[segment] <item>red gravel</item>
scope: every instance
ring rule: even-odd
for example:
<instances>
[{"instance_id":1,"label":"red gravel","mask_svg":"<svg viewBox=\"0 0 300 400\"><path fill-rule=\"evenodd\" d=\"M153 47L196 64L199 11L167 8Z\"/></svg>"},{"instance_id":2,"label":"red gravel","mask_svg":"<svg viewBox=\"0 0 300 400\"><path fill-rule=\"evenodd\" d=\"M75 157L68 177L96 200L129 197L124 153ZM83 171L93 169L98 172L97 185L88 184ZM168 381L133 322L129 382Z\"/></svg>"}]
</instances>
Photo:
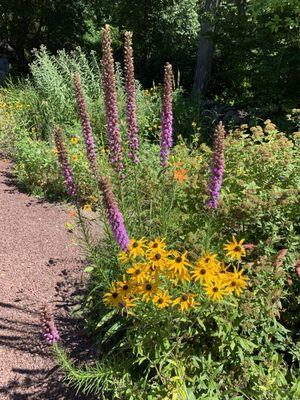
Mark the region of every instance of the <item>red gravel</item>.
<instances>
[{"instance_id":1,"label":"red gravel","mask_svg":"<svg viewBox=\"0 0 300 400\"><path fill-rule=\"evenodd\" d=\"M0 323L0 399L78 399L79 397L64 394L64 389L55 376L57 369L49 349L41 339L39 317L39 309L44 302L51 303L58 325L64 332L68 332L68 326L74 324L67 315L65 308L68 308L60 293L65 293L67 298L71 284L67 282L70 274L73 280L79 278L83 268L79 248L74 245L74 238L72 234L68 233L64 225L70 218L65 207L40 201L20 192L13 184L10 176L8 163L0 161ZM73 337L65 338L63 332L63 339L71 346L79 340Z\"/></svg>"}]
</instances>

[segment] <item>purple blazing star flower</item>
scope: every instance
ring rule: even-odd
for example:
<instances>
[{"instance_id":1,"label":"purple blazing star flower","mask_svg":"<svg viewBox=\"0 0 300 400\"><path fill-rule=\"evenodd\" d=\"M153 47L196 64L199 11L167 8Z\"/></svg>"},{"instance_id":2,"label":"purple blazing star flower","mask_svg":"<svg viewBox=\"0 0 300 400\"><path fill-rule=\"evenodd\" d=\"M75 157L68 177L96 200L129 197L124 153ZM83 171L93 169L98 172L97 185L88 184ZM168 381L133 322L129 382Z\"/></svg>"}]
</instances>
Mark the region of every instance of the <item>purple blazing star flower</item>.
<instances>
[{"instance_id":1,"label":"purple blazing star flower","mask_svg":"<svg viewBox=\"0 0 300 400\"><path fill-rule=\"evenodd\" d=\"M104 95L106 118L108 130L110 154L110 159L112 164L116 169L120 174L124 168L122 160L122 141L118 121L117 99L116 82L114 68L114 61L111 44L110 29L107 24L103 30L102 43L102 49L101 72Z\"/></svg>"},{"instance_id":2,"label":"purple blazing star flower","mask_svg":"<svg viewBox=\"0 0 300 400\"><path fill-rule=\"evenodd\" d=\"M134 63L133 59L132 38L132 32L125 32L124 60L125 68L125 79L126 101L126 114L127 130L129 146L130 150L128 155L132 159L135 164L139 163L138 154L138 149L139 145L138 138L138 131L136 113L136 92L134 74Z\"/></svg>"},{"instance_id":3,"label":"purple blazing star flower","mask_svg":"<svg viewBox=\"0 0 300 400\"><path fill-rule=\"evenodd\" d=\"M106 210L108 219L113 233L116 240L120 247L124 251L128 251L129 242L129 238L126 230L122 214L119 208L116 200L111 189L109 179L104 177L100 177L99 182L99 188L102 193L103 197L103 203Z\"/></svg>"},{"instance_id":4,"label":"purple blazing star flower","mask_svg":"<svg viewBox=\"0 0 300 400\"><path fill-rule=\"evenodd\" d=\"M87 155L90 165L92 172L96 177L97 171L97 164L95 147L92 129L87 109L87 107L82 87L81 82L80 75L76 72L73 77L75 92L78 111L82 127L82 131L86 146Z\"/></svg>"},{"instance_id":5,"label":"purple blazing star flower","mask_svg":"<svg viewBox=\"0 0 300 400\"><path fill-rule=\"evenodd\" d=\"M162 100L162 108L161 123L162 127L161 136L161 144L160 142L161 149L160 153L161 157L161 163L162 167L167 167L167 162L169 150L173 144L173 129L172 122L173 124L172 103L172 84L173 78L172 65L167 62L165 66L164 81L164 90Z\"/></svg>"},{"instance_id":6,"label":"purple blazing star flower","mask_svg":"<svg viewBox=\"0 0 300 400\"><path fill-rule=\"evenodd\" d=\"M58 159L60 163L61 169L64 176L67 187L67 191L69 196L74 197L76 197L77 193L77 189L74 180L72 169L68 161L67 153L63 143L62 135L61 130L58 126L54 130L54 135L57 151Z\"/></svg>"},{"instance_id":7,"label":"purple blazing star flower","mask_svg":"<svg viewBox=\"0 0 300 400\"><path fill-rule=\"evenodd\" d=\"M56 327L55 324L53 316L48 305L44 305L41 312L42 333L43 336L46 341L49 345L52 345L60 339L60 337Z\"/></svg>"},{"instance_id":8,"label":"purple blazing star flower","mask_svg":"<svg viewBox=\"0 0 300 400\"><path fill-rule=\"evenodd\" d=\"M225 131L224 126L221 121L217 126L215 131L214 140L213 152L211 160L210 174L210 178L208 186L208 207L212 209L216 209L218 205L218 201L222 184L225 162L224 152L225 144Z\"/></svg>"}]
</instances>

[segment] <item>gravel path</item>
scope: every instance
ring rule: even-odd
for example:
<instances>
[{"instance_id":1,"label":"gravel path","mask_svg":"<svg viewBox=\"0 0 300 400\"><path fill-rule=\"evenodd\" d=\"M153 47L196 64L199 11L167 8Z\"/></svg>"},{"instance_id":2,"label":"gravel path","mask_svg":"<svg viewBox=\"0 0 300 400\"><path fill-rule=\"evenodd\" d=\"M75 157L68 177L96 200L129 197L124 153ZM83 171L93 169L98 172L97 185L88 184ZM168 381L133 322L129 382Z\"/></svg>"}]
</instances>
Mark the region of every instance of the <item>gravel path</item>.
<instances>
[{"instance_id":1,"label":"gravel path","mask_svg":"<svg viewBox=\"0 0 300 400\"><path fill-rule=\"evenodd\" d=\"M46 302L51 304L65 346L71 351L78 342L78 328L70 318L67 313L69 307L68 300L74 298L74 287L80 286L81 272L83 268L83 263L78 246L74 245L74 237L65 229L65 222L71 218L62 206L40 201L20 192L14 185L9 172L9 164L0 160L0 399L80 399L68 391L60 381L59 374L49 348L42 341L40 332L39 311L42 304Z\"/></svg>"}]
</instances>

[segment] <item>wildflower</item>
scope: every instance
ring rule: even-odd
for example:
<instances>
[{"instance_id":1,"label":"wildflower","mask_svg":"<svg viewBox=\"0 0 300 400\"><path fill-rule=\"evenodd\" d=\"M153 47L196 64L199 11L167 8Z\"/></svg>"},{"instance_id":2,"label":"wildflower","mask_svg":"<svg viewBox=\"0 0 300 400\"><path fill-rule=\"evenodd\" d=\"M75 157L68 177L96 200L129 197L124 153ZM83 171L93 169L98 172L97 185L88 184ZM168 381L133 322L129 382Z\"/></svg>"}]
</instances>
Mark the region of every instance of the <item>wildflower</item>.
<instances>
[{"instance_id":1,"label":"wildflower","mask_svg":"<svg viewBox=\"0 0 300 400\"><path fill-rule=\"evenodd\" d=\"M138 156L138 131L136 113L136 94L134 72L133 52L132 45L132 32L125 32L125 44L124 48L125 54L124 53L125 75L126 104L126 112L127 132L130 150L129 152L129 156L136 165L139 161Z\"/></svg>"},{"instance_id":2,"label":"wildflower","mask_svg":"<svg viewBox=\"0 0 300 400\"><path fill-rule=\"evenodd\" d=\"M208 207L213 209L217 208L218 204L218 200L220 195L220 190L222 185L224 168L225 161L224 156L225 135L225 131L222 122L220 122L217 127L215 132L213 153L211 160L210 174L210 178L208 186Z\"/></svg>"},{"instance_id":3,"label":"wildflower","mask_svg":"<svg viewBox=\"0 0 300 400\"><path fill-rule=\"evenodd\" d=\"M194 120L191 124L192 127L195 128L197 124Z\"/></svg>"},{"instance_id":4,"label":"wildflower","mask_svg":"<svg viewBox=\"0 0 300 400\"><path fill-rule=\"evenodd\" d=\"M76 145L78 142L78 138L74 137L73 136L70 140L71 144Z\"/></svg>"},{"instance_id":5,"label":"wildflower","mask_svg":"<svg viewBox=\"0 0 300 400\"><path fill-rule=\"evenodd\" d=\"M72 157L72 161L76 162L77 160L78 162L78 155L73 155Z\"/></svg>"},{"instance_id":6,"label":"wildflower","mask_svg":"<svg viewBox=\"0 0 300 400\"><path fill-rule=\"evenodd\" d=\"M63 174L67 185L68 191L69 196L74 196L77 194L77 190L74 182L73 173L68 161L67 154L66 150L63 143L61 129L57 127L56 127L54 131L54 134L58 157L59 163L60 161L61 169Z\"/></svg>"},{"instance_id":7,"label":"wildflower","mask_svg":"<svg viewBox=\"0 0 300 400\"><path fill-rule=\"evenodd\" d=\"M214 277L215 273L215 271L213 268L209 267L209 264L206 265L198 262L193 270L191 275L194 280L199 282L201 284L211 282Z\"/></svg>"},{"instance_id":8,"label":"wildflower","mask_svg":"<svg viewBox=\"0 0 300 400\"><path fill-rule=\"evenodd\" d=\"M148 252L153 251L160 251L165 250L166 246L165 242L164 244L164 239L161 239L157 238L148 243Z\"/></svg>"},{"instance_id":9,"label":"wildflower","mask_svg":"<svg viewBox=\"0 0 300 400\"><path fill-rule=\"evenodd\" d=\"M87 212L91 212L92 210L92 208L90 204L86 204L83 206L83 210Z\"/></svg>"},{"instance_id":10,"label":"wildflower","mask_svg":"<svg viewBox=\"0 0 300 400\"><path fill-rule=\"evenodd\" d=\"M109 222L115 238L117 242L123 251L128 251L129 242L129 238L126 230L122 214L119 209L117 202L112 192L108 178L100 177L99 182L99 188L103 195L103 201L105 209L106 209Z\"/></svg>"},{"instance_id":11,"label":"wildflower","mask_svg":"<svg viewBox=\"0 0 300 400\"><path fill-rule=\"evenodd\" d=\"M126 273L132 276L132 280L137 283L143 283L146 279L146 273L147 271L146 264L138 263L133 266L127 269Z\"/></svg>"},{"instance_id":12,"label":"wildflower","mask_svg":"<svg viewBox=\"0 0 300 400\"><path fill-rule=\"evenodd\" d=\"M161 124L162 128L161 133L161 140L160 144L161 148L160 152L161 158L161 163L162 167L166 167L167 163L168 153L173 144L173 130L172 123L173 125L172 102L172 81L173 77L172 66L168 62L165 66L164 81L164 89L162 101L162 107Z\"/></svg>"},{"instance_id":13,"label":"wildflower","mask_svg":"<svg viewBox=\"0 0 300 400\"><path fill-rule=\"evenodd\" d=\"M243 124L239 127L243 130L249 129L248 128L248 124Z\"/></svg>"},{"instance_id":14,"label":"wildflower","mask_svg":"<svg viewBox=\"0 0 300 400\"><path fill-rule=\"evenodd\" d=\"M56 147L52 149L52 153L55 155L59 154L58 153L58 151Z\"/></svg>"},{"instance_id":15,"label":"wildflower","mask_svg":"<svg viewBox=\"0 0 300 400\"><path fill-rule=\"evenodd\" d=\"M113 284L109 292L105 293L103 297L103 303L109 307L118 307L119 302L122 300L122 295L121 297L120 289L115 285L117 284Z\"/></svg>"},{"instance_id":16,"label":"wildflower","mask_svg":"<svg viewBox=\"0 0 300 400\"><path fill-rule=\"evenodd\" d=\"M129 246L128 249L131 257L135 258L139 256L143 256L145 253L144 249L145 245L145 240L146 239L142 238L139 240L131 239L129 243Z\"/></svg>"},{"instance_id":17,"label":"wildflower","mask_svg":"<svg viewBox=\"0 0 300 400\"><path fill-rule=\"evenodd\" d=\"M167 258L167 253L165 250L161 249L156 249L147 253L146 257L150 264L152 272L162 271L165 268L169 261Z\"/></svg>"},{"instance_id":18,"label":"wildflower","mask_svg":"<svg viewBox=\"0 0 300 400\"><path fill-rule=\"evenodd\" d=\"M172 252L173 259L171 260L170 261L170 265L169 267L170 269L179 270L182 268L186 268L186 267L190 266L190 264L187 259L187 252L180 254L179 252L175 251Z\"/></svg>"},{"instance_id":19,"label":"wildflower","mask_svg":"<svg viewBox=\"0 0 300 400\"><path fill-rule=\"evenodd\" d=\"M157 291L159 292L155 293L152 299L153 303L160 309L166 308L167 307L171 305L172 301L170 297L167 292L161 291Z\"/></svg>"},{"instance_id":20,"label":"wildflower","mask_svg":"<svg viewBox=\"0 0 300 400\"><path fill-rule=\"evenodd\" d=\"M215 276L214 279L204 284L205 291L208 297L213 301L221 301L224 295L228 294L228 292L226 282L224 282L224 278L223 280L220 275L219 276Z\"/></svg>"},{"instance_id":21,"label":"wildflower","mask_svg":"<svg viewBox=\"0 0 300 400\"><path fill-rule=\"evenodd\" d=\"M134 286L132 282L127 280L122 280L124 281L120 281L116 282L116 285L119 289L119 293L123 296L128 296L133 293L134 287Z\"/></svg>"},{"instance_id":22,"label":"wildflower","mask_svg":"<svg viewBox=\"0 0 300 400\"><path fill-rule=\"evenodd\" d=\"M187 176L188 169L182 169L178 170L175 170L173 173L174 180L176 180L179 184L183 184L187 179L188 181L188 174Z\"/></svg>"},{"instance_id":23,"label":"wildflower","mask_svg":"<svg viewBox=\"0 0 300 400\"><path fill-rule=\"evenodd\" d=\"M155 293L156 293L158 289L158 285L157 281L151 280L153 281L146 280L148 281L143 282L140 293L142 294L143 298L143 300L148 301L151 296Z\"/></svg>"},{"instance_id":24,"label":"wildflower","mask_svg":"<svg viewBox=\"0 0 300 400\"><path fill-rule=\"evenodd\" d=\"M246 256L246 251L242 244L244 244L243 243L245 239L243 239L238 242L237 241L235 237L233 235L232 240L232 242L226 242L228 243L224 245L224 250L227 250L227 256L231 259L236 259L239 261L241 261L241 257Z\"/></svg>"},{"instance_id":25,"label":"wildflower","mask_svg":"<svg viewBox=\"0 0 300 400\"><path fill-rule=\"evenodd\" d=\"M49 345L52 345L60 339L60 337L56 327L55 324L53 316L48 305L44 305L41 312L42 333L46 341Z\"/></svg>"},{"instance_id":26,"label":"wildflower","mask_svg":"<svg viewBox=\"0 0 300 400\"><path fill-rule=\"evenodd\" d=\"M244 276L243 275L244 270L242 268L239 272L235 266L234 268L234 272L230 272L226 273L225 279L227 283L227 288L229 293L235 292L234 293L239 297L243 289L247 286L247 282L248 278Z\"/></svg>"},{"instance_id":27,"label":"wildflower","mask_svg":"<svg viewBox=\"0 0 300 400\"><path fill-rule=\"evenodd\" d=\"M118 172L122 171L124 167L122 161L122 142L118 122L117 98L115 74L114 71L114 62L111 45L110 30L109 25L104 26L102 40L102 51L103 57L101 61L101 72L104 95L105 108L109 139L110 157L111 162Z\"/></svg>"},{"instance_id":28,"label":"wildflower","mask_svg":"<svg viewBox=\"0 0 300 400\"><path fill-rule=\"evenodd\" d=\"M95 146L94 141L92 129L87 109L87 107L82 87L81 82L80 75L76 72L73 77L77 105L81 123L82 127L82 131L86 146L87 154L91 169L95 177L97 173L97 166Z\"/></svg>"},{"instance_id":29,"label":"wildflower","mask_svg":"<svg viewBox=\"0 0 300 400\"><path fill-rule=\"evenodd\" d=\"M179 305L182 312L185 311L186 311L190 308L194 308L196 305L195 298L194 300L195 295L186 293L182 293L181 296L177 297L173 302L173 305Z\"/></svg>"},{"instance_id":30,"label":"wildflower","mask_svg":"<svg viewBox=\"0 0 300 400\"><path fill-rule=\"evenodd\" d=\"M190 264L187 260L187 251L183 254L177 253L179 252L174 251L173 253L172 251L173 259L169 261L168 270L167 274L169 278L175 282L176 285L180 280L183 281L189 281L190 279L189 273L187 267L191 265Z\"/></svg>"},{"instance_id":31,"label":"wildflower","mask_svg":"<svg viewBox=\"0 0 300 400\"><path fill-rule=\"evenodd\" d=\"M204 254L197 262L200 266L200 264L203 265L210 267L214 267L218 262L217 261L217 254L214 254L209 252L205 252Z\"/></svg>"}]
</instances>

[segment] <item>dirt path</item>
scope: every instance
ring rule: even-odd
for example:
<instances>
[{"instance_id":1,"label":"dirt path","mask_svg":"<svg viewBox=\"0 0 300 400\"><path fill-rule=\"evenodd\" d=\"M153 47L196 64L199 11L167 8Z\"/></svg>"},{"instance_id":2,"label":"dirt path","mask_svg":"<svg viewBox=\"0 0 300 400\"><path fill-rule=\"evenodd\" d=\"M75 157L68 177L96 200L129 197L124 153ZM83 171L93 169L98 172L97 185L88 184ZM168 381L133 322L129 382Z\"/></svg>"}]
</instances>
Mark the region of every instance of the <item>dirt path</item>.
<instances>
[{"instance_id":1,"label":"dirt path","mask_svg":"<svg viewBox=\"0 0 300 400\"><path fill-rule=\"evenodd\" d=\"M19 192L12 182L7 163L0 161L0 399L67 399L74 398L63 385L58 382L57 368L48 348L41 339L39 317L39 309L44 302L51 303L64 343L69 349L79 341L74 332L74 322L67 316L68 302L72 297L73 288L77 285L83 267L79 249L71 242L74 241L72 234L68 234L64 224L70 218L65 210L60 206L39 201Z\"/></svg>"}]
</instances>

